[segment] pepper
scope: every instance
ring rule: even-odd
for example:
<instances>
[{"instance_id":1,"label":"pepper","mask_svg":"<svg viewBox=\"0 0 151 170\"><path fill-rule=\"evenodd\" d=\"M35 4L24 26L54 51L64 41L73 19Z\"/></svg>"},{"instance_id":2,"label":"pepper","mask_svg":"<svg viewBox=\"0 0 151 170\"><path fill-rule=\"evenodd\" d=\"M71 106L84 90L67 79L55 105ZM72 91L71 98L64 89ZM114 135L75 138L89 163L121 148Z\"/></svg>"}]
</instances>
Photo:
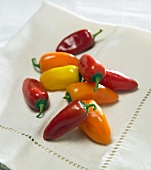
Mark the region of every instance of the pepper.
<instances>
[{"instance_id":1,"label":"pepper","mask_svg":"<svg viewBox=\"0 0 151 170\"><path fill-rule=\"evenodd\" d=\"M90 30L86 29L82 29L82 30L77 31L69 35L62 40L58 45L56 49L56 51L58 51L59 53L59 51L71 53L71 54L76 55L85 51L91 48L95 45L95 41L94 41L96 36L102 32L102 29L100 29L97 33L96 32L93 36Z\"/></svg>"},{"instance_id":2,"label":"pepper","mask_svg":"<svg viewBox=\"0 0 151 170\"><path fill-rule=\"evenodd\" d=\"M113 90L132 90L137 88L138 87L138 83L136 81L122 73L121 72L112 70L106 69L106 74L104 78L100 81L101 84Z\"/></svg>"},{"instance_id":3,"label":"pepper","mask_svg":"<svg viewBox=\"0 0 151 170\"><path fill-rule=\"evenodd\" d=\"M70 103L55 116L49 123L44 130L43 136L44 140L52 140L58 138L62 136L74 128L80 125L87 117L87 112L88 108L93 106L95 110L96 108L97 107L93 104L90 104L86 105L86 104L78 100Z\"/></svg>"},{"instance_id":4,"label":"pepper","mask_svg":"<svg viewBox=\"0 0 151 170\"><path fill-rule=\"evenodd\" d=\"M117 93L116 93L110 89L102 85L99 85L98 88L97 92L94 92L95 83L81 82L76 82L78 83L73 83L67 86L66 91L66 95L64 96L64 100L65 98L69 103L72 100L87 100L91 99L95 101L96 101L96 103L100 105L102 104L106 104L118 101L118 97Z\"/></svg>"},{"instance_id":5,"label":"pepper","mask_svg":"<svg viewBox=\"0 0 151 170\"><path fill-rule=\"evenodd\" d=\"M105 114L104 113L101 107L93 100L81 100L86 104L92 104L96 105L97 109L95 110L94 111L91 107L89 108L88 109L88 115L86 119L79 125L80 129L91 139L95 142L97 143L106 145L110 143L111 141L111 132L109 124Z\"/></svg>"},{"instance_id":6,"label":"pepper","mask_svg":"<svg viewBox=\"0 0 151 170\"><path fill-rule=\"evenodd\" d=\"M35 67L39 68L41 72L44 72L48 70L53 68L58 67L69 65L73 65L78 66L78 60L74 55L64 52L51 52L44 54L40 59L39 64L36 63L36 59L34 58L32 58L32 62Z\"/></svg>"},{"instance_id":7,"label":"pepper","mask_svg":"<svg viewBox=\"0 0 151 170\"><path fill-rule=\"evenodd\" d=\"M49 97L47 92L43 85L37 80L35 79L30 78L26 78L23 83L22 88L23 93L26 101L29 106L33 109L37 111L39 111L39 113L36 117L38 118L42 116L43 111L48 108L50 103L49 101Z\"/></svg>"},{"instance_id":8,"label":"pepper","mask_svg":"<svg viewBox=\"0 0 151 170\"><path fill-rule=\"evenodd\" d=\"M84 79L86 81L92 83L90 82L95 82L96 84L95 89L94 87L94 91L97 91L100 80L105 76L105 67L98 61L88 54L84 54L79 60L79 71L81 75Z\"/></svg>"},{"instance_id":9,"label":"pepper","mask_svg":"<svg viewBox=\"0 0 151 170\"><path fill-rule=\"evenodd\" d=\"M45 71L45 72L41 74L40 78L40 82L43 84L46 89L52 91L61 90L65 90L67 86L68 85L72 83L78 82L80 78L79 74L79 70L77 66L71 65L67 65L69 66L65 66L49 69L51 70Z\"/></svg>"}]
</instances>

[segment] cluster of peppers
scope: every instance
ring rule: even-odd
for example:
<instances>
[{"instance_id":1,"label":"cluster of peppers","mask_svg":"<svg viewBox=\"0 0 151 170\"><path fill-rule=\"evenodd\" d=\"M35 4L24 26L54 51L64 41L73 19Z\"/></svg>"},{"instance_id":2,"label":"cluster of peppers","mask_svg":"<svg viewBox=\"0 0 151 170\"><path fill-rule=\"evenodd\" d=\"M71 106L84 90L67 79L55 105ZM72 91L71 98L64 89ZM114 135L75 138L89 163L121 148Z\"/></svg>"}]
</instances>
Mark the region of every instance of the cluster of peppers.
<instances>
[{"instance_id":1,"label":"cluster of peppers","mask_svg":"<svg viewBox=\"0 0 151 170\"><path fill-rule=\"evenodd\" d=\"M97 143L105 145L111 143L111 131L106 117L100 105L102 104L106 104L118 101L118 94L114 91L119 90L131 90L139 87L136 81L119 72L112 70L106 69L102 64L89 54L83 54L79 60L75 55L80 53L94 46L94 37L99 34L103 30L101 30L93 36L92 35L89 30L81 30L74 33L65 38L58 46L55 52L50 52L43 55L40 59L39 63L37 63L35 58L31 59L34 67L39 69L41 73L39 81L32 78L28 78L24 80L22 88L24 96L26 101L34 110L38 110L39 114L36 116L39 118L43 116L43 111L48 108L50 104L48 95L48 91L60 91L65 90L65 94L64 99L68 100L68 105L57 114L50 122L46 127L43 133L43 138L46 140L52 140L62 136L74 128L79 126L86 135L90 138ZM82 43L78 43L80 40ZM86 45L81 45L83 43Z\"/></svg>"}]
</instances>

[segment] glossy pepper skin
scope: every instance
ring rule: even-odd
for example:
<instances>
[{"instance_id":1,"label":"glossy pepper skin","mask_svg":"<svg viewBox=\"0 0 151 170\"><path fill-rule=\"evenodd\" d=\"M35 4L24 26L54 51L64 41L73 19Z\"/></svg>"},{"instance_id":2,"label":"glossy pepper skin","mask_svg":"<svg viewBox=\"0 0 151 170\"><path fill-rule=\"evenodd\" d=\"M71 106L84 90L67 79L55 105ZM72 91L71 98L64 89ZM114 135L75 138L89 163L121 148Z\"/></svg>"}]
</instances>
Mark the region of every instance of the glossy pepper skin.
<instances>
[{"instance_id":1,"label":"glossy pepper skin","mask_svg":"<svg viewBox=\"0 0 151 170\"><path fill-rule=\"evenodd\" d=\"M84 54L79 60L79 71L81 75L84 79L85 80L90 83L92 82L96 83L96 85L94 89L94 91L98 91L97 90L100 80L105 76L106 70L105 72L105 67L98 61L92 57L92 56L88 54Z\"/></svg>"},{"instance_id":2,"label":"glossy pepper skin","mask_svg":"<svg viewBox=\"0 0 151 170\"><path fill-rule=\"evenodd\" d=\"M110 143L111 141L111 130L107 119L101 107L93 100L81 100L86 104L92 104L96 105L97 109L95 110L94 110L90 107L88 110L88 115L86 119L79 125L80 129L91 139L95 142L101 144L106 145Z\"/></svg>"},{"instance_id":3,"label":"glossy pepper skin","mask_svg":"<svg viewBox=\"0 0 151 170\"><path fill-rule=\"evenodd\" d=\"M44 130L43 136L44 140L52 140L58 138L62 136L74 128L80 125L87 117L87 112L88 108L92 106L93 106L95 110L96 108L94 104L88 105L86 105L82 102L78 100L70 103L55 116L50 122Z\"/></svg>"},{"instance_id":4,"label":"glossy pepper skin","mask_svg":"<svg viewBox=\"0 0 151 170\"><path fill-rule=\"evenodd\" d=\"M94 40L96 36L102 32L101 28L96 34L92 35L91 31L86 29L82 29L82 30L77 31L69 35L62 40L57 47L56 50L58 52L60 51L65 52L72 53L70 54L76 55L85 51L91 48L95 45L95 41Z\"/></svg>"},{"instance_id":5,"label":"glossy pepper skin","mask_svg":"<svg viewBox=\"0 0 151 170\"><path fill-rule=\"evenodd\" d=\"M67 86L68 85L72 83L79 82L79 70L77 66L71 65L67 65L69 66L65 66L49 69L51 70L45 71L45 72L41 74L40 78L40 82L43 84L46 89L50 91L65 90Z\"/></svg>"},{"instance_id":6,"label":"glossy pepper skin","mask_svg":"<svg viewBox=\"0 0 151 170\"><path fill-rule=\"evenodd\" d=\"M100 81L100 85L101 84L113 90L132 90L137 88L138 87L138 83L136 81L122 73L118 71L106 69L106 74L104 78Z\"/></svg>"},{"instance_id":7,"label":"glossy pepper skin","mask_svg":"<svg viewBox=\"0 0 151 170\"><path fill-rule=\"evenodd\" d=\"M76 82L78 83L74 83L67 86L66 90L66 94L64 98L68 100L68 102L76 100L87 100L91 99L95 101L96 101L96 103L100 105L102 104L106 104L118 101L118 97L117 93L116 93L110 89L101 85L98 86L98 89L95 93L94 90L95 85L94 83L80 82Z\"/></svg>"},{"instance_id":8,"label":"glossy pepper skin","mask_svg":"<svg viewBox=\"0 0 151 170\"><path fill-rule=\"evenodd\" d=\"M33 109L37 111L39 111L39 113L36 117L38 118L42 116L43 110L48 108L50 103L49 101L49 97L47 92L45 88L38 80L30 78L26 78L23 83L22 88L23 93L26 101L29 106Z\"/></svg>"},{"instance_id":9,"label":"glossy pepper skin","mask_svg":"<svg viewBox=\"0 0 151 170\"><path fill-rule=\"evenodd\" d=\"M32 62L34 66L34 67L38 67L42 73L43 72L44 72L48 70L53 68L58 67L69 65L73 65L78 66L78 60L74 55L64 52L51 52L44 54L40 59L39 64L36 63L36 59L34 58L33 57Z\"/></svg>"}]
</instances>

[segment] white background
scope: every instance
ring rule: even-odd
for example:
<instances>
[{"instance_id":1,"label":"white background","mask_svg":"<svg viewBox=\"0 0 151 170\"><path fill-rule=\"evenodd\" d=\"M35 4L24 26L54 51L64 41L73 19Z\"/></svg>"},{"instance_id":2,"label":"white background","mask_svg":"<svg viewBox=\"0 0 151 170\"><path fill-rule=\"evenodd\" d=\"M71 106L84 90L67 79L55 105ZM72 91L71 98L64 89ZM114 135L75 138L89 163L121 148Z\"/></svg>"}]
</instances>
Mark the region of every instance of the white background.
<instances>
[{"instance_id":1,"label":"white background","mask_svg":"<svg viewBox=\"0 0 151 170\"><path fill-rule=\"evenodd\" d=\"M71 0L47 0L50 2L67 9L75 13L87 18L97 21L105 23L122 25L126 26L135 27L141 29L148 30L146 31L151 31L151 0L113 0L115 1L109 0ZM41 6L43 4L43 0L0 0L0 47L3 47L24 25L34 14Z\"/></svg>"}]
</instances>

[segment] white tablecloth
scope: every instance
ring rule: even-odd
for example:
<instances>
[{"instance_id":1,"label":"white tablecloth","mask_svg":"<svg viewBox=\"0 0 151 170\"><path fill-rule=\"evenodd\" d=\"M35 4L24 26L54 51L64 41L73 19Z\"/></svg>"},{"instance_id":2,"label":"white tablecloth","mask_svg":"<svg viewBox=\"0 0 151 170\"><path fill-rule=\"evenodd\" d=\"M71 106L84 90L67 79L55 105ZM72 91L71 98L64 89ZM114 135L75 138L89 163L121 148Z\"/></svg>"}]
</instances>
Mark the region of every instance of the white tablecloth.
<instances>
[{"instance_id":1,"label":"white tablecloth","mask_svg":"<svg viewBox=\"0 0 151 170\"><path fill-rule=\"evenodd\" d=\"M4 1L0 0L0 64L1 68L0 77L1 77L0 94L1 105L0 112L0 162L6 165L12 170L30 170L34 169L39 170L43 169L47 170L52 169L57 170L61 169L68 170L76 169L121 170L151 170L150 158L151 154L150 145L151 141L150 132L151 127L150 122L151 118L150 113L151 90L150 86L151 80L150 68L151 62L150 58L151 40L151 21L150 17L151 13L151 2L146 0L144 1L105 1L101 0L95 1L82 1L78 0L72 1L68 1L50 0L55 4L42 3L42 0L28 1L22 0ZM70 31L81 28L87 25L93 32L101 27L104 31L100 37L102 41L96 44L96 47L88 52L104 63L108 67L122 71L135 78L139 81L139 89L131 93L120 93L120 101L117 105L107 106L103 107L111 126L112 132L112 144L106 147L97 145L85 138L80 134L74 131L68 135L68 139L65 137L58 141L51 142L45 142L42 138L42 131L53 115L67 104L60 99L64 94L58 92L50 95L52 95L50 116L47 112L44 118L40 120L35 119L35 115L29 114L29 109L25 104L21 91L21 83L26 76L32 76L38 79L38 76L31 66L31 57L35 57L40 58L40 55L50 50L50 48L54 50L59 38L64 36ZM63 28L57 27L61 23ZM63 16L64 20L58 20ZM49 40L49 35L53 40ZM56 107L55 103L59 104ZM68 9L69 11L63 10Z\"/></svg>"}]
</instances>

